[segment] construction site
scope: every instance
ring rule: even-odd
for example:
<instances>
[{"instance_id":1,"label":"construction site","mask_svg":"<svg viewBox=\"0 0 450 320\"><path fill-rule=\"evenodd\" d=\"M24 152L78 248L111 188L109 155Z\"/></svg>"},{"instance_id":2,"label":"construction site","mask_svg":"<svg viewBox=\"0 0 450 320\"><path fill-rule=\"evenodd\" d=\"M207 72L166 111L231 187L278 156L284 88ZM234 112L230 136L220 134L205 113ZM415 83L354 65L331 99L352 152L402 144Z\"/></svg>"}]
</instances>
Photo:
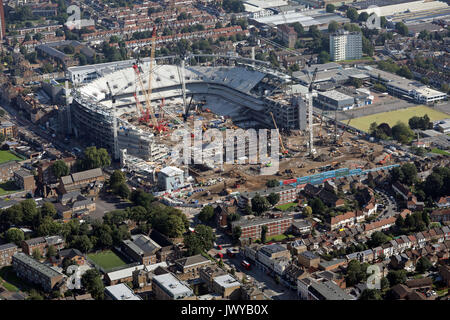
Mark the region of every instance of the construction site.
<instances>
[{"instance_id":1,"label":"construction site","mask_svg":"<svg viewBox=\"0 0 450 320\"><path fill-rule=\"evenodd\" d=\"M188 201L197 200L211 201L215 198L241 190L250 191L263 189L268 180L286 180L340 168L361 169L371 169L378 165L387 165L394 162L393 154L384 151L383 147L368 140L359 133L347 131L351 118L344 124L313 111L314 81L317 69L312 73L309 87L304 87L303 93L295 94L285 89L292 83L289 77L253 61L230 60L219 66L190 66L188 58L180 59L179 64L157 64L154 58L154 46L152 46L152 57L145 62L134 59L128 66L107 74L84 85L74 87L72 91L73 100L70 113L75 135L98 146L107 148L115 159L120 159L123 167L135 173L141 174L142 185L150 188L162 168L172 166L170 154L177 141L172 141L174 130L184 128L193 136L194 121L202 121L202 133L213 128L225 133L227 129L265 128L279 130L280 155L279 170L271 175L264 174L264 169L271 166L271 162L251 164L236 160L232 163L217 165L207 159L201 164L182 165L190 188L177 187L177 197ZM235 141L235 151L243 148L247 155L249 146ZM201 151L193 149L191 158Z\"/></svg>"}]
</instances>

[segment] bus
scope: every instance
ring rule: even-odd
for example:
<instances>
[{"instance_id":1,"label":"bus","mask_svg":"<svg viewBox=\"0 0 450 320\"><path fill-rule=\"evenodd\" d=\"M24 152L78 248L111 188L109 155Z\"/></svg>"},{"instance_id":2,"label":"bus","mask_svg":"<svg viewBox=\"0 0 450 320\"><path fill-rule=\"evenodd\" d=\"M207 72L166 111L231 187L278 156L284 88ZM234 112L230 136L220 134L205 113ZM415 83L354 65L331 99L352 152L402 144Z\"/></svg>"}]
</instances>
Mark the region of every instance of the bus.
<instances>
[{"instance_id":1,"label":"bus","mask_svg":"<svg viewBox=\"0 0 450 320\"><path fill-rule=\"evenodd\" d=\"M249 270L251 265L250 264L250 263L245 260L242 260L241 265L247 270Z\"/></svg>"}]
</instances>

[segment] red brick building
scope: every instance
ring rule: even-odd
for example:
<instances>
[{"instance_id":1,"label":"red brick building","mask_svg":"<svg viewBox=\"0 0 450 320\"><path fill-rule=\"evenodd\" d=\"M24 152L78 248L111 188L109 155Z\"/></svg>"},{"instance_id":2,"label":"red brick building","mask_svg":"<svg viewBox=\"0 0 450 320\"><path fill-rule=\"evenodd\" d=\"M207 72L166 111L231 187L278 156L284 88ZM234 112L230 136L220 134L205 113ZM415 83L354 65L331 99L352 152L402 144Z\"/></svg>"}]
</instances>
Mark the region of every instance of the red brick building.
<instances>
[{"instance_id":1,"label":"red brick building","mask_svg":"<svg viewBox=\"0 0 450 320\"><path fill-rule=\"evenodd\" d=\"M242 219L238 221L232 222L232 228L239 226L242 232L241 235L240 240L248 240L252 241L261 238L261 233L263 225L268 227L266 236L272 236L282 234L291 228L293 222L293 218L289 216L283 216L278 218L258 218L247 220Z\"/></svg>"}]
</instances>

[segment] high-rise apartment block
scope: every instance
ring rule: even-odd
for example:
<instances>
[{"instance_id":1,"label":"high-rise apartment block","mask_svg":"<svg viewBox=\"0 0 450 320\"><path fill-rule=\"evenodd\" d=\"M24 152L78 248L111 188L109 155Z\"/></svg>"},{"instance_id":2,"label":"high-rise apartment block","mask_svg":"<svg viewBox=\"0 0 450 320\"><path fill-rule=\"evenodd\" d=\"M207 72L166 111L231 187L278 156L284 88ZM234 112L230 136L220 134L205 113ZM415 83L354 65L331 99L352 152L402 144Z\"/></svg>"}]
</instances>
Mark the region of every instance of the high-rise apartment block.
<instances>
[{"instance_id":1,"label":"high-rise apartment block","mask_svg":"<svg viewBox=\"0 0 450 320\"><path fill-rule=\"evenodd\" d=\"M339 31L330 35L330 56L332 61L337 61L359 59L362 57L362 36L360 32Z\"/></svg>"}]
</instances>

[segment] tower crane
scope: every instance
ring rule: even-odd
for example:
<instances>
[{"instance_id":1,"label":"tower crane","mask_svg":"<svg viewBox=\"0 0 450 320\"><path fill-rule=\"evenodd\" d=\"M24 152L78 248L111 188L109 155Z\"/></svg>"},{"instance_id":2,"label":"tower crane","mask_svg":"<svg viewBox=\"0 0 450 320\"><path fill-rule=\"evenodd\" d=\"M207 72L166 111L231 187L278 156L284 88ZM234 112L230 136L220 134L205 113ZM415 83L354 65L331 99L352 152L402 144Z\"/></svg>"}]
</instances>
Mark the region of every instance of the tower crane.
<instances>
[{"instance_id":1,"label":"tower crane","mask_svg":"<svg viewBox=\"0 0 450 320\"><path fill-rule=\"evenodd\" d=\"M279 132L279 130L276 124L276 121L275 120L272 112L269 112L272 118L273 122L274 125L276 130L277 130L280 144L282 151L283 154L287 154L288 152L285 148L283 143L282 140L281 136Z\"/></svg>"},{"instance_id":2,"label":"tower crane","mask_svg":"<svg viewBox=\"0 0 450 320\"><path fill-rule=\"evenodd\" d=\"M147 108L147 112L148 112L152 121L153 126L156 131L160 131L160 129L152 108L151 105L151 100L150 98L152 90L151 88L153 69L153 62L155 53L156 35L156 27L154 27L152 33L151 54L149 76L148 90L145 90L142 79L141 74L140 68L138 67L137 63L133 65L133 69L134 69L138 78L139 83L143 92L145 96Z\"/></svg>"},{"instance_id":3,"label":"tower crane","mask_svg":"<svg viewBox=\"0 0 450 320\"><path fill-rule=\"evenodd\" d=\"M317 75L318 68L316 67L313 73L313 75L309 86L307 95L306 96L306 100L308 108L308 118L309 140L309 150L311 155L315 154L316 152L313 145L313 137L314 139L313 132L313 101L312 97L313 85ZM312 58L308 64L310 67L310 65Z\"/></svg>"}]
</instances>

